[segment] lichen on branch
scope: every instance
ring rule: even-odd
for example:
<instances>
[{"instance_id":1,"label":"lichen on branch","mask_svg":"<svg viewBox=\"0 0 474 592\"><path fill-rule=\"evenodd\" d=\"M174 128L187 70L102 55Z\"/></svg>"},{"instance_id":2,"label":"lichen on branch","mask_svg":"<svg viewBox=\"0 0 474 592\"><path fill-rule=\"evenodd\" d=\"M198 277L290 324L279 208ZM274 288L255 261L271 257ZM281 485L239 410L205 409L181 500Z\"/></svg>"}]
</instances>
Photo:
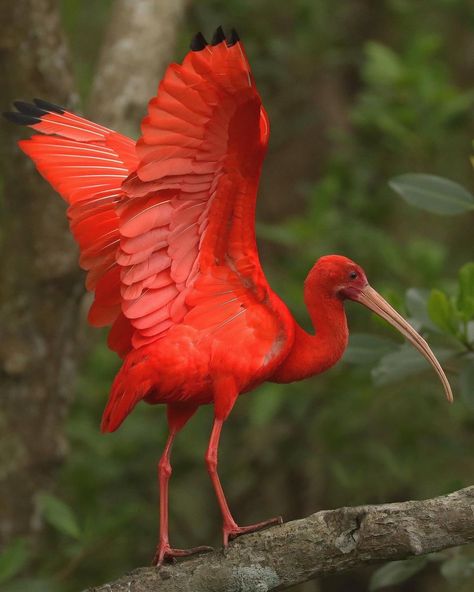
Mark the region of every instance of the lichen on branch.
<instances>
[{"instance_id":1,"label":"lichen on branch","mask_svg":"<svg viewBox=\"0 0 474 592\"><path fill-rule=\"evenodd\" d=\"M113 582L84 591L90 592L235 592L283 590L321 575L333 574L376 562L408 558L474 542L474 485L453 493L428 500L342 508L317 512L311 516L242 537L233 542L225 552L219 550L168 566L138 569Z\"/></svg>"}]
</instances>

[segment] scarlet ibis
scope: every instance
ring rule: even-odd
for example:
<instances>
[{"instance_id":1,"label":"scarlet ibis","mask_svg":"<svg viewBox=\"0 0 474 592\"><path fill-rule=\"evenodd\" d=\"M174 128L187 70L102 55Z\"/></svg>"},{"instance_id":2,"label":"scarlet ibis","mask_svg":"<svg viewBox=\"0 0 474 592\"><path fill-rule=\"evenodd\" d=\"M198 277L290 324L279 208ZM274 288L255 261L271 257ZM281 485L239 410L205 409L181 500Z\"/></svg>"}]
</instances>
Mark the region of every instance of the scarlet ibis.
<instances>
[{"instance_id":1,"label":"scarlet ibis","mask_svg":"<svg viewBox=\"0 0 474 592\"><path fill-rule=\"evenodd\" d=\"M304 297L316 334L307 333L295 320L284 302L272 291L261 268L255 238L254 216L258 181L269 138L269 122L254 81L244 49L235 30L226 38L220 26L209 45L200 32L194 37L182 65L170 64L141 124L142 135L137 142L46 101L35 99L33 104L15 101L18 111L5 114L12 122L29 126L40 133L18 144L67 203L70 228L80 247L80 266L87 271L86 287L95 294L87 319L93 326L111 326L107 345L123 358L123 365L115 378L101 424L102 432L114 432L139 401L167 406L169 435L158 466L160 501L160 530L154 563L206 549L202 547L185 550L170 547L168 535L168 484L171 472L170 455L174 437L201 405L214 404L214 421L205 459L222 515L224 545L238 535L280 522L281 517L244 527L238 525L230 512L217 472L218 446L222 427L239 396L265 381L288 383L323 372L340 360L349 339L344 304L346 298L363 304L398 329L432 364L442 383L449 402L453 398L447 378L427 343L369 284L362 268L347 257L332 255L321 257L309 272L304 284Z\"/></svg>"}]
</instances>

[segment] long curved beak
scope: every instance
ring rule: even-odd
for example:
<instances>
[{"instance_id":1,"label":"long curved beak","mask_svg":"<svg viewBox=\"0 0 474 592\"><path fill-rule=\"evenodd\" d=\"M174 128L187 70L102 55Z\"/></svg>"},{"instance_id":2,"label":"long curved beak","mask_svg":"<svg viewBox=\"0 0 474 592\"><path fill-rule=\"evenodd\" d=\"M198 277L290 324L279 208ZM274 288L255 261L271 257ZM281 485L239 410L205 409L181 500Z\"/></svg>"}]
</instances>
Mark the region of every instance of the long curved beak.
<instances>
[{"instance_id":1,"label":"long curved beak","mask_svg":"<svg viewBox=\"0 0 474 592\"><path fill-rule=\"evenodd\" d=\"M384 319L399 331L427 360L431 364L438 375L443 385L446 397L450 403L454 402L451 388L447 378L437 359L430 348L427 343L395 309L379 294L369 285L368 285L351 298L362 304Z\"/></svg>"}]
</instances>

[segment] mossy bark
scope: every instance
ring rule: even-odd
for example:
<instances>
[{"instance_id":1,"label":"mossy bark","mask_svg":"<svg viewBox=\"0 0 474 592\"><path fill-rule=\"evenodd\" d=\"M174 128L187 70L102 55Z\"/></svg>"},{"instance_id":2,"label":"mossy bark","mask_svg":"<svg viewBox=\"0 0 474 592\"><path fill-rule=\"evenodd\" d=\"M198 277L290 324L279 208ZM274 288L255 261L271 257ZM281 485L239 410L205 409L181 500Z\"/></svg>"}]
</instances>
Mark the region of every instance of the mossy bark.
<instances>
[{"instance_id":1,"label":"mossy bark","mask_svg":"<svg viewBox=\"0 0 474 592\"><path fill-rule=\"evenodd\" d=\"M0 500L0 544L17 535L30 534L40 527L34 513L34 493L50 487L56 468L63 458L66 450L63 427L65 415L72 397L77 355L76 323L82 288L75 247L67 226L64 204L35 172L32 163L17 149L16 140L25 135L20 129L4 121L2 125L1 160L2 189L0 223L1 256L0 261ZM57 3L53 0L3 0L0 27L0 61L2 88L2 110L9 109L11 100L39 97L72 106L76 103L69 53L62 31Z\"/></svg>"},{"instance_id":2,"label":"mossy bark","mask_svg":"<svg viewBox=\"0 0 474 592\"><path fill-rule=\"evenodd\" d=\"M447 548L474 542L474 486L453 493L428 500L343 508L319 512L308 517L238 538L226 551L217 551L161 568L142 568L127 574L114 582L91 588L85 592L262 592L287 590L297 584L325 575L340 573L376 562L396 560L427 554Z\"/></svg>"}]
</instances>

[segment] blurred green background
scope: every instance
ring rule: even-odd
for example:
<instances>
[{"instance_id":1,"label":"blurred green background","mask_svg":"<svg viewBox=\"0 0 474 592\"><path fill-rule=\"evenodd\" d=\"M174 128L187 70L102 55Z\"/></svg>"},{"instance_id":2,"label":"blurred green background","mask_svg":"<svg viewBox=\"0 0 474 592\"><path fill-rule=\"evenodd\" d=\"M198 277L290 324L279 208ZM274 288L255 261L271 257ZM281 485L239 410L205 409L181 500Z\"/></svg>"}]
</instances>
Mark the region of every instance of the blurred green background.
<instances>
[{"instance_id":1,"label":"blurred green background","mask_svg":"<svg viewBox=\"0 0 474 592\"><path fill-rule=\"evenodd\" d=\"M303 279L317 257L328 253L343 253L364 266L371 284L420 327L443 359L455 392L455 405L448 407L436 378L385 324L354 304L346 306L353 338L345 359L326 374L293 386L266 384L239 401L224 429L220 454L220 473L232 509L241 525L280 514L288 521L322 509L436 496L471 484L474 473L474 410L473 297L474 271L466 266L459 282L459 269L473 259L473 208L456 216L441 216L409 206L388 186L389 179L404 173L427 173L446 177L472 190L471 143L474 133L472 73L474 69L474 8L471 0L407 0L363 1L299 0L280 2L265 0L202 0L190 4L174 57L181 61L193 32L200 30L210 37L216 25L235 26L242 37L271 123L272 135L261 186L258 211L259 249L270 282L305 327L310 328L302 300ZM163 408L139 405L117 434L102 436L97 427L119 359L105 348L105 336L92 340L67 428L71 447L54 495L40 494L39 505L49 525L38 551L29 551L24 541L16 541L10 550L19 565L16 576L4 583L5 591L70 592L104 582L151 560L157 532L156 463L167 435ZM202 408L180 435L174 448L170 514L171 543L177 547L220 543L220 518L203 459L212 420L212 408ZM474 552L469 548L440 553L419 564L403 563L386 576L387 590L460 592L474 589ZM86 101L111 4L62 0L63 18L73 51L78 84ZM299 586L296 590L330 592L377 590L373 567ZM37 574L25 581L21 569Z\"/></svg>"}]
</instances>

